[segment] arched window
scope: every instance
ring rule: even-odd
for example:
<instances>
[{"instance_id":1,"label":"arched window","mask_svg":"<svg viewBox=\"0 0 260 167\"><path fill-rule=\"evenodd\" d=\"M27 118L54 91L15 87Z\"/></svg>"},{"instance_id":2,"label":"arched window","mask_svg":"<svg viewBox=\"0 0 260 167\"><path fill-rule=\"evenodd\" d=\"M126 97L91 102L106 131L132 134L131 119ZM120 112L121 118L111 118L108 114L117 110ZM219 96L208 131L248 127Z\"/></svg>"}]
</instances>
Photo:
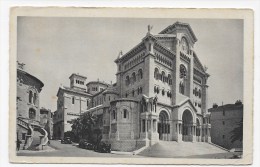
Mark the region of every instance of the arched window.
<instances>
[{"instance_id":1,"label":"arched window","mask_svg":"<svg viewBox=\"0 0 260 167\"><path fill-rule=\"evenodd\" d=\"M36 98L37 100L36 93L34 93L33 100L33 104L36 104Z\"/></svg>"},{"instance_id":2,"label":"arched window","mask_svg":"<svg viewBox=\"0 0 260 167\"><path fill-rule=\"evenodd\" d=\"M163 71L161 76L160 79L160 80L164 82L165 80L165 72Z\"/></svg>"},{"instance_id":3,"label":"arched window","mask_svg":"<svg viewBox=\"0 0 260 167\"><path fill-rule=\"evenodd\" d=\"M35 119L36 115L36 111L34 109L30 108L29 111L29 119Z\"/></svg>"},{"instance_id":4,"label":"arched window","mask_svg":"<svg viewBox=\"0 0 260 167\"><path fill-rule=\"evenodd\" d=\"M130 83L130 79L129 76L126 76L126 78L125 83L127 87Z\"/></svg>"},{"instance_id":5,"label":"arched window","mask_svg":"<svg viewBox=\"0 0 260 167\"><path fill-rule=\"evenodd\" d=\"M162 91L162 94L164 97L165 93L164 88Z\"/></svg>"},{"instance_id":6,"label":"arched window","mask_svg":"<svg viewBox=\"0 0 260 167\"><path fill-rule=\"evenodd\" d=\"M201 90L199 88L198 95L200 99L201 97Z\"/></svg>"},{"instance_id":7,"label":"arched window","mask_svg":"<svg viewBox=\"0 0 260 167\"><path fill-rule=\"evenodd\" d=\"M141 95L142 91L142 87L139 88L139 92Z\"/></svg>"},{"instance_id":8,"label":"arched window","mask_svg":"<svg viewBox=\"0 0 260 167\"><path fill-rule=\"evenodd\" d=\"M113 119L116 119L116 113L114 109L112 113L113 115Z\"/></svg>"},{"instance_id":9,"label":"arched window","mask_svg":"<svg viewBox=\"0 0 260 167\"><path fill-rule=\"evenodd\" d=\"M136 82L136 75L134 71L132 74L132 83Z\"/></svg>"},{"instance_id":10,"label":"arched window","mask_svg":"<svg viewBox=\"0 0 260 167\"><path fill-rule=\"evenodd\" d=\"M132 95L134 98L135 93L134 89L133 91L132 89Z\"/></svg>"},{"instance_id":11,"label":"arched window","mask_svg":"<svg viewBox=\"0 0 260 167\"><path fill-rule=\"evenodd\" d=\"M160 77L161 81L165 82L165 73L166 72L162 71L161 78Z\"/></svg>"},{"instance_id":12,"label":"arched window","mask_svg":"<svg viewBox=\"0 0 260 167\"><path fill-rule=\"evenodd\" d=\"M138 81L139 81L143 78L143 74L142 69L139 69L138 72Z\"/></svg>"},{"instance_id":13,"label":"arched window","mask_svg":"<svg viewBox=\"0 0 260 167\"><path fill-rule=\"evenodd\" d=\"M123 118L127 118L127 110L125 108L123 111Z\"/></svg>"},{"instance_id":14,"label":"arched window","mask_svg":"<svg viewBox=\"0 0 260 167\"><path fill-rule=\"evenodd\" d=\"M157 81L159 78L159 72L158 68L155 68L154 75L154 77Z\"/></svg>"},{"instance_id":15,"label":"arched window","mask_svg":"<svg viewBox=\"0 0 260 167\"><path fill-rule=\"evenodd\" d=\"M182 63L180 66L180 78L186 78L187 74L187 72L186 68Z\"/></svg>"},{"instance_id":16,"label":"arched window","mask_svg":"<svg viewBox=\"0 0 260 167\"><path fill-rule=\"evenodd\" d=\"M154 93L158 92L157 91L157 87L155 85L154 87Z\"/></svg>"},{"instance_id":17,"label":"arched window","mask_svg":"<svg viewBox=\"0 0 260 167\"><path fill-rule=\"evenodd\" d=\"M199 95L198 94L198 91L196 87L195 89L195 96Z\"/></svg>"},{"instance_id":18,"label":"arched window","mask_svg":"<svg viewBox=\"0 0 260 167\"><path fill-rule=\"evenodd\" d=\"M172 85L172 79L170 74L168 74L168 81L169 85Z\"/></svg>"},{"instance_id":19,"label":"arched window","mask_svg":"<svg viewBox=\"0 0 260 167\"><path fill-rule=\"evenodd\" d=\"M32 99L33 95L32 91L29 91L29 103L32 103Z\"/></svg>"},{"instance_id":20,"label":"arched window","mask_svg":"<svg viewBox=\"0 0 260 167\"><path fill-rule=\"evenodd\" d=\"M157 90L157 94L159 94L159 88L158 86L156 92Z\"/></svg>"}]
</instances>

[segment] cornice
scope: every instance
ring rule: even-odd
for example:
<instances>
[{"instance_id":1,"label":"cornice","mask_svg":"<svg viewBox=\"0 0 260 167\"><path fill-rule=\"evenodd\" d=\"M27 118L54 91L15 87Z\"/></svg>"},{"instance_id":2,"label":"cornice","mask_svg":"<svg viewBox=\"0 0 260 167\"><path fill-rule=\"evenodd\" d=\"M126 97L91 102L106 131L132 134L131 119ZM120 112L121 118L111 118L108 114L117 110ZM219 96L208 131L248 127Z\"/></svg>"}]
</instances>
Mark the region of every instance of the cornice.
<instances>
[{"instance_id":1,"label":"cornice","mask_svg":"<svg viewBox=\"0 0 260 167\"><path fill-rule=\"evenodd\" d=\"M115 61L116 63L120 62L124 62L125 61L131 57L135 55L145 49L145 46L143 42L141 42L125 54L119 59L116 59Z\"/></svg>"},{"instance_id":2,"label":"cornice","mask_svg":"<svg viewBox=\"0 0 260 167\"><path fill-rule=\"evenodd\" d=\"M162 53L169 58L173 60L175 57L176 53L168 49L160 44L161 43L156 42L154 46L154 49Z\"/></svg>"}]
</instances>

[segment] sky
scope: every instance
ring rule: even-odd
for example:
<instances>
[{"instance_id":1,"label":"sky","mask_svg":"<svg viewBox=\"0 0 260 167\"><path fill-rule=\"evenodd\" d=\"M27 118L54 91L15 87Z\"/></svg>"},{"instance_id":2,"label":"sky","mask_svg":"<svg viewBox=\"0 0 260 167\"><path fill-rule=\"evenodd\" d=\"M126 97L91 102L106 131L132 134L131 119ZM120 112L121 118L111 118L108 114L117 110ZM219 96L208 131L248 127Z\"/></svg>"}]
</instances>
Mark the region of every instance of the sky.
<instances>
[{"instance_id":1,"label":"sky","mask_svg":"<svg viewBox=\"0 0 260 167\"><path fill-rule=\"evenodd\" d=\"M87 77L87 81L100 80L108 83L116 81L116 65L114 62L121 50L125 53L139 43L146 34L148 24L153 26L151 33L156 34L168 26L177 21L188 23L193 30L198 40L194 45L194 49L198 56L202 64L208 67L207 71L210 75L208 82L208 107L212 107L212 103L223 104L233 103L240 98L243 102L243 20L217 19L187 19L137 18L83 18L69 17L65 18L61 17L18 17L17 32L17 60L25 64L25 70L39 79L45 84L40 95L40 107L45 107L55 112L57 100L56 94L60 85L69 86L69 76L73 73L78 73Z\"/></svg>"}]
</instances>

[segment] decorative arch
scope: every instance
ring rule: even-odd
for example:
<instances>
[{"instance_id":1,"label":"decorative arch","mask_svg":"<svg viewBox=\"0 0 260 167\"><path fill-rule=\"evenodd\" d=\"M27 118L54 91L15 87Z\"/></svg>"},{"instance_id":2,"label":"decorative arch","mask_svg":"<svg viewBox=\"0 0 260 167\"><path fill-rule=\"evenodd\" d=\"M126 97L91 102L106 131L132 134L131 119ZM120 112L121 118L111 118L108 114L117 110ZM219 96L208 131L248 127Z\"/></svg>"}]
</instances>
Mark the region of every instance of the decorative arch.
<instances>
[{"instance_id":1,"label":"decorative arch","mask_svg":"<svg viewBox=\"0 0 260 167\"><path fill-rule=\"evenodd\" d=\"M158 131L160 141L161 140L169 140L168 136L170 135L170 115L168 111L164 109L162 109L159 113L159 119L157 131Z\"/></svg>"}]
</instances>

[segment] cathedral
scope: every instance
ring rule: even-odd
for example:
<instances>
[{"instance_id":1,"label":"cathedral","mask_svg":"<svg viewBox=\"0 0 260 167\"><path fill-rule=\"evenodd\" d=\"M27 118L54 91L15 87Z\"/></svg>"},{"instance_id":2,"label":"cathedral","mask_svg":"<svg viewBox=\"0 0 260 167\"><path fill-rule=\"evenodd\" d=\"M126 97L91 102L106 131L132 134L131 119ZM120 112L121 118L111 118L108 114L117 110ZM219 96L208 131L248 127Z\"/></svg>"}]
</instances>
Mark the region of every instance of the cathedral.
<instances>
[{"instance_id":1,"label":"cathedral","mask_svg":"<svg viewBox=\"0 0 260 167\"><path fill-rule=\"evenodd\" d=\"M124 55L121 51L115 61L117 66L116 83L112 84L108 84L100 81L95 81L87 82L87 77L76 74L70 75L70 87L63 86L59 88L57 95L57 110L54 115L54 134L61 138L64 137L64 132L71 130L71 120L76 118L84 112L90 112L99 118L98 124L96 128L100 129L102 141L111 144L112 150L125 151L133 151L144 147L148 147L162 140L168 141L187 142L211 142L210 131L211 127L207 105L208 89L207 80L209 76L207 72L207 68L203 66L193 48L197 39L190 25L186 23L177 22L170 25L157 34L151 34L151 26L148 26L148 31L137 45Z\"/></svg>"}]
</instances>

